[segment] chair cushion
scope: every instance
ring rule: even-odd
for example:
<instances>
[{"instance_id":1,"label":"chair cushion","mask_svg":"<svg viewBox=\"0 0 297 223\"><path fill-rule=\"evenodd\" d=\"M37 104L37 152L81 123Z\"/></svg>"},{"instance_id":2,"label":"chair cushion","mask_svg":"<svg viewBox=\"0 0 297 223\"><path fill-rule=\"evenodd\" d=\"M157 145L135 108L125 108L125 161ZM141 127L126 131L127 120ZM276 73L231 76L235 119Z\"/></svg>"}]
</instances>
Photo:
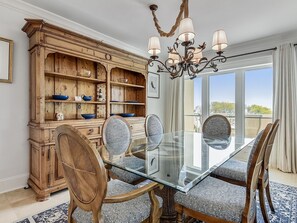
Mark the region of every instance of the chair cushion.
<instances>
[{"instance_id":1,"label":"chair cushion","mask_svg":"<svg viewBox=\"0 0 297 223\"><path fill-rule=\"evenodd\" d=\"M212 177L207 177L201 182L190 190L187 194L178 191L175 195L175 202L185 207L198 212L211 216L229 221L236 222L241 222L243 209L244 209L246 198L246 191L245 187L237 186L220 180ZM251 217L255 214L256 203L253 204L253 209L251 212Z\"/></svg>"},{"instance_id":2,"label":"chair cushion","mask_svg":"<svg viewBox=\"0 0 297 223\"><path fill-rule=\"evenodd\" d=\"M103 204L102 209L102 214L105 223L137 223L141 222L150 216L150 212L151 204L148 194L146 194L131 200L125 202L119 203L107 204ZM107 196L112 196L127 193L136 189L137 187L118 180L113 180L108 183ZM79 223L83 222L84 223L92 223L92 212L87 212L77 207L73 214L73 218ZM162 198L157 197L161 208L163 203Z\"/></svg>"},{"instance_id":3,"label":"chair cushion","mask_svg":"<svg viewBox=\"0 0 297 223\"><path fill-rule=\"evenodd\" d=\"M141 177L137 175L121 169L116 167L112 167L110 171L117 176L117 178L127 183L132 183L140 179L141 179ZM131 169L134 169L140 171L144 171L145 169L145 161L142 159L137 158L138 157L131 157L123 157L122 164L123 165Z\"/></svg>"},{"instance_id":4,"label":"chair cushion","mask_svg":"<svg viewBox=\"0 0 297 223\"><path fill-rule=\"evenodd\" d=\"M240 160L230 159L215 170L213 171L212 175L221 176L226 178L235 180L243 182L246 182L246 178L247 164L246 162L238 161Z\"/></svg>"}]
</instances>

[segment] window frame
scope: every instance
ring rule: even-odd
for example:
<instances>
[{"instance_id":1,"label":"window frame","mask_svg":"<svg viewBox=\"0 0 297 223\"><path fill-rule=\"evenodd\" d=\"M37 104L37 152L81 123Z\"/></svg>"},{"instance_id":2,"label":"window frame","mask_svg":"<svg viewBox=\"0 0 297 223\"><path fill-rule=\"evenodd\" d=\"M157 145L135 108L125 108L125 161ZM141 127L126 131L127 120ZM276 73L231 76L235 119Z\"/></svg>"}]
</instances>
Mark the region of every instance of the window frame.
<instances>
[{"instance_id":1,"label":"window frame","mask_svg":"<svg viewBox=\"0 0 297 223\"><path fill-rule=\"evenodd\" d=\"M221 75L233 73L235 74L235 131L236 139L241 141L244 140L245 134L245 72L255 70L270 68L274 69L272 62L268 62L266 57L264 63L259 64L244 66L240 65L240 63L237 64L236 68L231 69L231 68L227 69L214 73L203 73L197 76L201 78L201 118L202 124L209 115L209 107L210 97L209 99L210 94L209 89L210 91L210 80L209 82L211 76ZM274 84L274 71L272 71L273 79L273 86ZM185 80L189 80L189 77L185 77L184 76ZM274 100L274 96L272 92L272 100ZM263 58L262 62L264 61ZM240 143L242 142L237 142Z\"/></svg>"}]
</instances>

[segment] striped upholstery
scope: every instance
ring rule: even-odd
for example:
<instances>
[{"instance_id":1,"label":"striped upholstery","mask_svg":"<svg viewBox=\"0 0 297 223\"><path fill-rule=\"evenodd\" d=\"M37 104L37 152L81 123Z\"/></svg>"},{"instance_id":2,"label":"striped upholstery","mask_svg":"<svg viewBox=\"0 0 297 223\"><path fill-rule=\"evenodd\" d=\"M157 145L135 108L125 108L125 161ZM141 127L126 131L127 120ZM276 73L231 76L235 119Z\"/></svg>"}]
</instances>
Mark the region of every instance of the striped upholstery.
<instances>
[{"instance_id":1,"label":"striped upholstery","mask_svg":"<svg viewBox=\"0 0 297 223\"><path fill-rule=\"evenodd\" d=\"M121 155L125 153L129 147L131 142L131 133L130 128L128 124L122 117L116 116L112 116L108 118L104 124L103 131L103 142L111 158L112 157L117 155ZM141 177L137 175L112 166L111 172L119 179L123 181L128 183L132 183L141 179ZM136 165L140 166L136 168L144 167L144 161L139 159L136 157L125 157L125 155L122 159L126 166L131 168L135 168L135 164Z\"/></svg>"},{"instance_id":2,"label":"striped upholstery","mask_svg":"<svg viewBox=\"0 0 297 223\"><path fill-rule=\"evenodd\" d=\"M103 204L102 208L102 212L103 218L105 223L139 223L149 217L150 213L151 203L148 194L146 194L131 200L121 203ZM123 182L118 180L113 180L108 182L107 196L113 196L121 194L125 194L134 190L138 187ZM74 211L73 216L74 220L78 223L93 223L92 218L92 212L87 212L79 208ZM163 202L161 197L157 197L161 208Z\"/></svg>"},{"instance_id":3,"label":"striped upholstery","mask_svg":"<svg viewBox=\"0 0 297 223\"><path fill-rule=\"evenodd\" d=\"M257 136L255 140L249 156L248 162L243 162L238 160L232 159L229 160L223 164L214 171L213 171L212 175L217 176L221 176L225 178L236 180L242 182L246 182L247 180L247 172L250 167L253 156L259 142L263 133L263 131L261 131ZM268 176L267 173L266 176Z\"/></svg>"},{"instance_id":4,"label":"striped upholstery","mask_svg":"<svg viewBox=\"0 0 297 223\"><path fill-rule=\"evenodd\" d=\"M212 115L207 118L203 124L203 126L202 131L204 136L209 137L219 137L226 136L230 135L231 131L231 127L229 122L226 118L225 116L219 115Z\"/></svg>"},{"instance_id":5,"label":"striped upholstery","mask_svg":"<svg viewBox=\"0 0 297 223\"><path fill-rule=\"evenodd\" d=\"M119 179L127 183L132 183L141 179L141 177L137 175L121 169L116 167L112 167L110 171ZM122 161L124 164L122 165L131 169L137 170L143 172L144 172L145 168L145 160L137 158L138 157L123 157Z\"/></svg>"},{"instance_id":6,"label":"striped upholstery","mask_svg":"<svg viewBox=\"0 0 297 223\"><path fill-rule=\"evenodd\" d=\"M212 177L206 177L202 182L198 184L194 187L186 194L181 192L177 192L174 198L175 202L185 207L198 212L202 213L206 215L211 216L229 221L236 222L241 222L242 218L242 214L245 206L246 198L246 188L228 183ZM254 216L256 208L256 202L254 202L252 210L250 214L251 219Z\"/></svg>"},{"instance_id":7,"label":"striped upholstery","mask_svg":"<svg viewBox=\"0 0 297 223\"><path fill-rule=\"evenodd\" d=\"M105 122L107 123L103 132L104 136L104 144L110 155L119 155L126 152L131 142L131 133L128 124L121 119L116 116L112 116Z\"/></svg>"},{"instance_id":8,"label":"striped upholstery","mask_svg":"<svg viewBox=\"0 0 297 223\"><path fill-rule=\"evenodd\" d=\"M153 114L146 116L145 128L146 126L146 135L149 136L160 135L164 132L162 124L158 116Z\"/></svg>"}]
</instances>

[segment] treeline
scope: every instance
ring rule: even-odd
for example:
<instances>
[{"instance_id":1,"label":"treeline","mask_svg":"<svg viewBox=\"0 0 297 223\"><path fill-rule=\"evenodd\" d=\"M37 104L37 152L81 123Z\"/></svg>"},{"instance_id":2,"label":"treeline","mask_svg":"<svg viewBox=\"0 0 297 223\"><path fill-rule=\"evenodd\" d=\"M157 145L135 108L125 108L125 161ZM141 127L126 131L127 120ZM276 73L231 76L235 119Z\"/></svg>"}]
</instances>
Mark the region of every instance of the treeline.
<instances>
[{"instance_id":1,"label":"treeline","mask_svg":"<svg viewBox=\"0 0 297 223\"><path fill-rule=\"evenodd\" d=\"M235 112L235 103L225 102L212 102L210 108L210 113L217 113L234 114ZM269 108L264 106L253 104L254 105L247 106L246 109L247 113L250 114L272 114L272 110ZM200 106L197 106L194 111L194 113L200 113L201 109Z\"/></svg>"}]
</instances>

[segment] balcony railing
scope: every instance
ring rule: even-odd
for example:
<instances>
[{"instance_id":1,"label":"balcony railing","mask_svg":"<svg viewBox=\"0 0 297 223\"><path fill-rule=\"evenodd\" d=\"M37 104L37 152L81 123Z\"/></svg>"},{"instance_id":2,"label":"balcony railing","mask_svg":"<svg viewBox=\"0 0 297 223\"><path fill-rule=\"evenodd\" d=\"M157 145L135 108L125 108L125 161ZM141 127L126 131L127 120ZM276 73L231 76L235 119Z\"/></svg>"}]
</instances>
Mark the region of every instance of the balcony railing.
<instances>
[{"instance_id":1,"label":"balcony railing","mask_svg":"<svg viewBox=\"0 0 297 223\"><path fill-rule=\"evenodd\" d=\"M270 115L252 115L250 114L245 116L245 137L255 137L260 130L265 128L265 127L268 123L272 122L272 116ZM185 115L185 129L186 131L190 131L201 132L202 128L202 118L200 114L193 114L191 115ZM222 114L223 115L228 119L231 125L232 131L232 135L234 135L235 131L235 117L234 115L230 115Z\"/></svg>"}]
</instances>

